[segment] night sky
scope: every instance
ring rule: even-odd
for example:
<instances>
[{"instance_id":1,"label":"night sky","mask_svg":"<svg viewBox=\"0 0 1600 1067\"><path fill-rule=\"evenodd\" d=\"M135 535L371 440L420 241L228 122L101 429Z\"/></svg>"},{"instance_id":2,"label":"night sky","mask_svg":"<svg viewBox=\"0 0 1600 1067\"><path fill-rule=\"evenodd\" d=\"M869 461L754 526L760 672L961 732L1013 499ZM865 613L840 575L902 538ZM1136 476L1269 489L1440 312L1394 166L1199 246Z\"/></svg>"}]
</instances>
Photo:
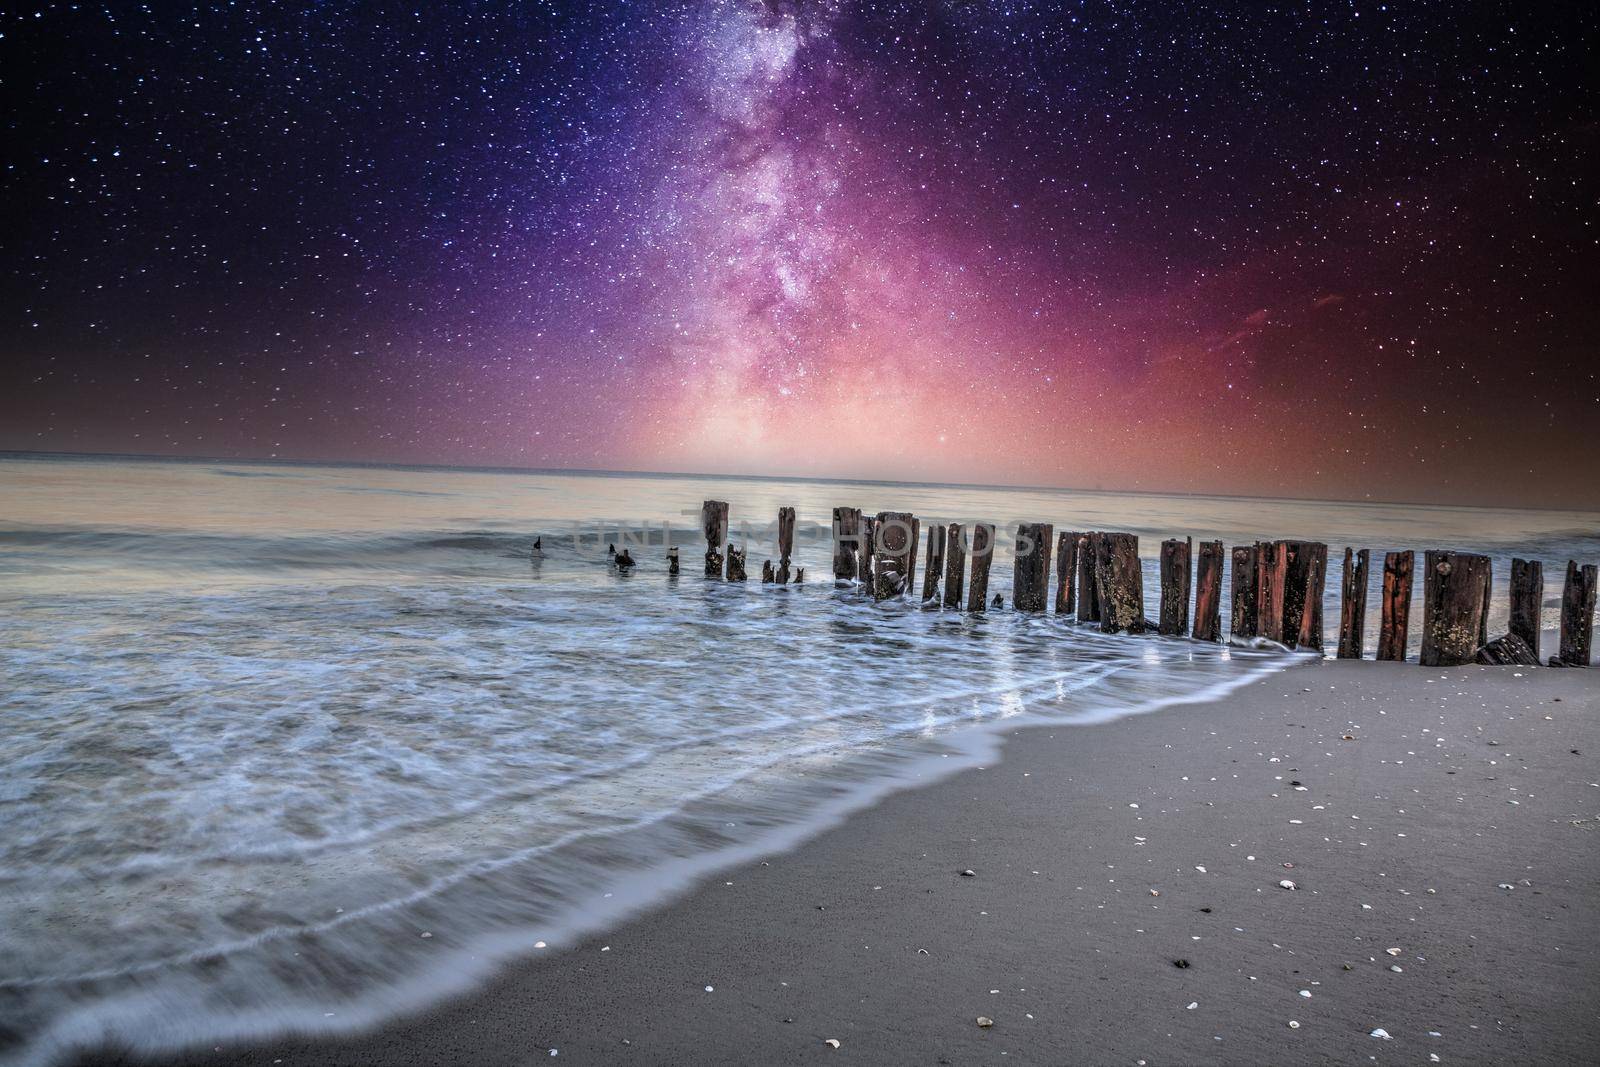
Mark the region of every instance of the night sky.
<instances>
[{"instance_id":1,"label":"night sky","mask_svg":"<svg viewBox=\"0 0 1600 1067\"><path fill-rule=\"evenodd\" d=\"M1600 38L1590 4L789 3L604 3L34 4L0 15L4 224L0 242L0 449L479 465L733 472L1461 502L1600 505L1600 274L1595 81L1584 69Z\"/></svg>"}]
</instances>

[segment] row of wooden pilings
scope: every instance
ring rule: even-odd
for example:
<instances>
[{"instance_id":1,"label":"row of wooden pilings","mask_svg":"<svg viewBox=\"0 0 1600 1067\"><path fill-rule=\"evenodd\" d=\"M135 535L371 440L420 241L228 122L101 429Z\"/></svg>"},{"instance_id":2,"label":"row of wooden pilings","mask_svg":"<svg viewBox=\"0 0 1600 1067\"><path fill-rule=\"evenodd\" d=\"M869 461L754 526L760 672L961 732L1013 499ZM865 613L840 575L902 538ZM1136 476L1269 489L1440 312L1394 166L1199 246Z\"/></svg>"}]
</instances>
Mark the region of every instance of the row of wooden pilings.
<instances>
[{"instance_id":1,"label":"row of wooden pilings","mask_svg":"<svg viewBox=\"0 0 1600 1067\"><path fill-rule=\"evenodd\" d=\"M1144 617L1143 576L1136 534L1098 531L1056 533L1050 523L1021 523L1016 532L1012 603L1017 611L1043 613L1049 608L1052 556L1055 564L1054 612L1112 633L1158 633L1220 643L1224 543L1201 541L1196 555L1192 539L1162 541L1160 553L1160 609L1157 621ZM1430 667L1478 663L1539 665L1544 582L1540 561L1512 560L1508 633L1491 641L1488 634L1492 565L1488 555L1428 549L1425 559L1420 663ZM1231 636L1323 652L1323 604L1328 545L1317 542L1278 539L1231 548ZM857 582L882 601L915 590L921 523L913 513L885 511L870 517L857 508L833 508L833 573L836 580ZM934 524L928 532L920 600L955 610L983 613L990 605L988 586L995 539L994 525ZM1550 666L1590 666L1598 568L1568 561L1563 593L1558 653L1548 658ZM1415 552L1387 552L1383 568L1377 660L1404 661L1407 657ZM1345 548L1337 657L1360 660L1364 649L1370 550ZM737 581L746 578L744 551L729 541L729 503L709 499L702 506L706 576ZM762 579L786 585L791 578L796 512L786 506L778 511L778 566L767 563Z\"/></svg>"}]
</instances>

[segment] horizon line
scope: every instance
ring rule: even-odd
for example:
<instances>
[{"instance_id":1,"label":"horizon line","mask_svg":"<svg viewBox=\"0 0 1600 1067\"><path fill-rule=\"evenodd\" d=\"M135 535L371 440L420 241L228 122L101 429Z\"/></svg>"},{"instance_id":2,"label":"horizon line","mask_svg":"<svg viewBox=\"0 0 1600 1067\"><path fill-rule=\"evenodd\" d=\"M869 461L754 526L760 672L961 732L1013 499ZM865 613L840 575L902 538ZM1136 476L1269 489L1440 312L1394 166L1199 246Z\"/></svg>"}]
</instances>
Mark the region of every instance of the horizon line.
<instances>
[{"instance_id":1,"label":"horizon line","mask_svg":"<svg viewBox=\"0 0 1600 1067\"><path fill-rule=\"evenodd\" d=\"M471 465L345 459L287 459L276 457L230 457L202 455L126 452L105 452L0 448L0 458L98 460L121 460L143 462L215 463L338 468L468 472L499 474L717 479L775 482L810 482L845 485L902 485L911 487L1020 492L1104 493L1110 495L1201 499L1400 506L1476 510L1539 511L1584 514L1600 513L1600 507L1450 503L1374 497L1364 499L1242 493L1200 493L1175 489L1119 489L1096 487L1003 483L978 483L833 476L634 470L629 469L566 467L524 467L504 465Z\"/></svg>"}]
</instances>

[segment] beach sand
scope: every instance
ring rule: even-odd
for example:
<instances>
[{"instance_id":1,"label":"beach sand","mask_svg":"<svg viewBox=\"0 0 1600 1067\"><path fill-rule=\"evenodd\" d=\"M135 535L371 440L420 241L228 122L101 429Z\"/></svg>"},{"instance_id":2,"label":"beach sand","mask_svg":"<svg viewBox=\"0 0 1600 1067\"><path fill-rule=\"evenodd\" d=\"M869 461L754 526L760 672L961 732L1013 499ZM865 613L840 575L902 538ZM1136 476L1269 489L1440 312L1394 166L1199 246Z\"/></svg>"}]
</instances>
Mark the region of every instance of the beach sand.
<instances>
[{"instance_id":1,"label":"beach sand","mask_svg":"<svg viewBox=\"0 0 1600 1067\"><path fill-rule=\"evenodd\" d=\"M721 1063L857 1062L878 1064L1434 1062L1597 1062L1600 1048L1600 672L1325 662L1292 667L1215 704L1184 706L1100 726L1014 730L998 764L895 795L792 851L720 873L677 900L567 949L557 945L511 967L476 993L361 1036L280 1039L192 1055L188 1063L301 1064L524 1064L557 1051L560 1062ZM103 1049L81 1062L105 1064L117 1057Z\"/></svg>"}]
</instances>

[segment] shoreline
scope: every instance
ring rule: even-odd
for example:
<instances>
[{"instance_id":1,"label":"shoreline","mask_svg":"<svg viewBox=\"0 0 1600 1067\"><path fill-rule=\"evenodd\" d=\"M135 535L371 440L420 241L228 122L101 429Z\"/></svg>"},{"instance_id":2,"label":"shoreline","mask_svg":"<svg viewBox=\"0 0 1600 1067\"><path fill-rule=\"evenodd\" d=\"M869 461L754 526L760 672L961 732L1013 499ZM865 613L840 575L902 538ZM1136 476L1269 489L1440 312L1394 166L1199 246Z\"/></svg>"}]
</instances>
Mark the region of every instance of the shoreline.
<instances>
[{"instance_id":1,"label":"shoreline","mask_svg":"<svg viewBox=\"0 0 1600 1067\"><path fill-rule=\"evenodd\" d=\"M534 1053L590 1062L798 1062L810 1056L851 1054L875 1062L1285 1062L1335 1058L1479 1063L1513 1057L1576 1062L1600 1056L1600 1023L1592 1007L1600 929L1593 905L1600 867L1586 831L1600 827L1600 680L1587 671L1311 662L1269 675L1213 703L1180 705L1092 726L1024 726L1001 732L998 761L885 797L787 851L725 869L670 900L557 953L520 958L473 991L358 1034L256 1040L148 1060L100 1048L73 1062L308 1064L523 1063Z\"/></svg>"}]
</instances>

